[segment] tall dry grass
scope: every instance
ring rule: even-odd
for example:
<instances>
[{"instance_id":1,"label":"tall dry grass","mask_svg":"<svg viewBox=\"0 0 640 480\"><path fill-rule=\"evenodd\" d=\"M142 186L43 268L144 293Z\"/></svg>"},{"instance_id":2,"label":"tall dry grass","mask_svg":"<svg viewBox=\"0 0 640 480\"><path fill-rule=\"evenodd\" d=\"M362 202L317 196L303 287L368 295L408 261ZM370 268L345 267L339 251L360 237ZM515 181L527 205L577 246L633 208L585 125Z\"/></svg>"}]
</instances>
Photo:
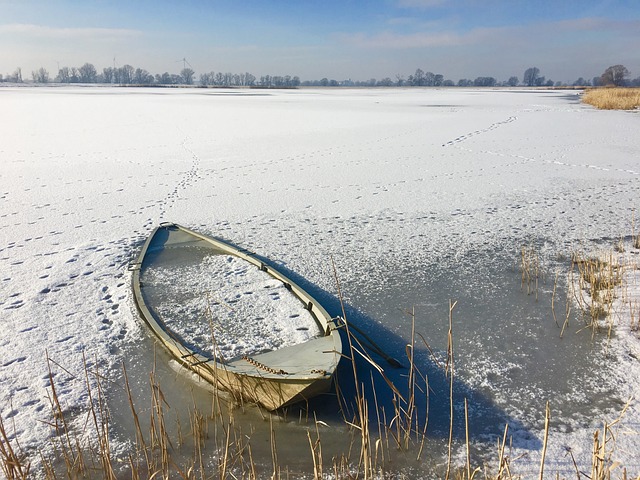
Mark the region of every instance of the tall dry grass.
<instances>
[{"instance_id":1,"label":"tall dry grass","mask_svg":"<svg viewBox=\"0 0 640 480\"><path fill-rule=\"evenodd\" d=\"M594 106L599 109L616 110L632 110L640 108L640 88L633 88L612 87L608 88L597 88L585 90L582 100L583 102Z\"/></svg>"},{"instance_id":2,"label":"tall dry grass","mask_svg":"<svg viewBox=\"0 0 640 480\"><path fill-rule=\"evenodd\" d=\"M194 405L190 416L189 441L185 441L180 432L173 437L169 437L166 420L171 407L164 401L164 393L153 372L150 376L151 401L149 430L143 431L139 421L139 407L134 400L125 370L123 370L125 387L135 431L131 450L126 460L115 454L110 443L111 421L101 387L87 387L91 397L88 427L95 431L94 441L88 441L66 421L65 410L55 392L55 383L51 383L52 411L51 426L60 429L51 441L54 445L53 453L43 458L41 476L48 480L63 478L85 479L94 478L112 479L131 478L234 479L256 480L263 477L276 480L292 478L288 469L278 458L279 447L271 416L270 425L271 465L258 465L254 460L251 445L253 439L236 423L232 410L223 415L207 416ZM319 421L314 417L307 433L309 448L309 472L297 472L315 480L328 478L345 479L404 478L391 456L391 450L414 448L418 458L424 447L424 430L417 431L409 402L396 410L392 423L402 423L407 437L401 438L393 432L390 423L378 427L378 436L374 435L375 423L370 420L369 408L379 408L375 399L365 398L360 391L357 416L349 423L359 441L351 443L346 451L331 458L324 458ZM462 480L484 479L491 480L521 478L513 468L508 450L510 442L509 426L505 425L504 434L498 443L498 450L495 462L474 466L469 451L470 444L467 403L465 399L466 463L462 466L453 466L449 453L445 471L433 472L435 478ZM23 451L0 417L0 468L7 479L26 479L32 476L30 452ZM595 433L592 460L592 478L607 480L616 466L613 453L615 445L612 428L619 419ZM447 373L453 382L453 354L450 328ZM215 463L205 462L204 451L213 448L217 452ZM547 405L544 438L545 450L547 443L550 413ZM410 431L420 437L418 441L405 444L402 440L407 439ZM544 471L544 451L540 466L540 480ZM455 303L450 303L450 322ZM85 369L86 376L95 375L89 369Z\"/></svg>"}]
</instances>

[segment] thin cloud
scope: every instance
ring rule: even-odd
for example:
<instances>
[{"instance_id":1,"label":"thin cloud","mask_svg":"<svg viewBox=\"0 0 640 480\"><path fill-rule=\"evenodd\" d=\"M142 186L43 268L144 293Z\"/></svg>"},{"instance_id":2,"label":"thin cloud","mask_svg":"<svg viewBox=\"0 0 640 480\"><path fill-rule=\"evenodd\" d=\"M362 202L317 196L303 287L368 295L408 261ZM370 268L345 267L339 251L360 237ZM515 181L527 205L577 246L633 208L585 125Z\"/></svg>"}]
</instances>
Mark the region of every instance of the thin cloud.
<instances>
[{"instance_id":1,"label":"thin cloud","mask_svg":"<svg viewBox=\"0 0 640 480\"><path fill-rule=\"evenodd\" d=\"M414 17L392 17L385 22L389 25L395 26L399 26L414 25L420 21Z\"/></svg>"},{"instance_id":2,"label":"thin cloud","mask_svg":"<svg viewBox=\"0 0 640 480\"><path fill-rule=\"evenodd\" d=\"M447 3L447 0L398 0L397 5L402 8L418 8L423 9L437 7Z\"/></svg>"},{"instance_id":3,"label":"thin cloud","mask_svg":"<svg viewBox=\"0 0 640 480\"><path fill-rule=\"evenodd\" d=\"M422 31L406 33L390 31L385 31L374 34L355 33L339 35L339 39L346 44L359 48L383 49L416 49L428 47L453 47L469 45L475 45L485 42L508 42L512 43L515 39L536 37L541 43L560 34L565 34L585 32L621 36L633 31L635 35L640 29L640 21L616 21L600 18L580 18L575 19L544 23L495 27L483 27L471 29L467 31L441 30L429 31L429 29Z\"/></svg>"},{"instance_id":4,"label":"thin cloud","mask_svg":"<svg viewBox=\"0 0 640 480\"><path fill-rule=\"evenodd\" d=\"M568 30L575 31L611 31L616 32L625 31L629 31L637 33L640 29L640 20L614 20L605 18L593 17L587 17L585 18L572 19L555 22L552 25Z\"/></svg>"},{"instance_id":5,"label":"thin cloud","mask_svg":"<svg viewBox=\"0 0 640 480\"><path fill-rule=\"evenodd\" d=\"M130 29L104 28L67 28L53 27L31 24L6 24L0 26L0 34L5 34L17 36L23 36L54 39L120 39L124 37L133 37L142 35L142 31Z\"/></svg>"},{"instance_id":6,"label":"thin cloud","mask_svg":"<svg viewBox=\"0 0 640 480\"><path fill-rule=\"evenodd\" d=\"M423 32L419 32L407 34L402 34L391 32L384 32L374 35L369 36L361 33L341 35L341 39L346 43L361 48L378 48L399 49L433 47L459 46L472 44L500 31L504 31L504 29L475 29L466 33L448 32L439 32L435 33Z\"/></svg>"}]
</instances>

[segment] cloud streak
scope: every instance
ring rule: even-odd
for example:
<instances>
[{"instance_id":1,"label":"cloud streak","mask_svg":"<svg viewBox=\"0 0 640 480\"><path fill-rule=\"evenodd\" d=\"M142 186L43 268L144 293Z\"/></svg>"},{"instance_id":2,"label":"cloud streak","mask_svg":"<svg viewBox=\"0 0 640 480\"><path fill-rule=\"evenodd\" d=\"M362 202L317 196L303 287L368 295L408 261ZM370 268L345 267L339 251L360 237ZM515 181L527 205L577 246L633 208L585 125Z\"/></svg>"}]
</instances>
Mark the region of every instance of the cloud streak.
<instances>
[{"instance_id":1,"label":"cloud streak","mask_svg":"<svg viewBox=\"0 0 640 480\"><path fill-rule=\"evenodd\" d=\"M402 8L412 8L425 9L440 6L446 3L446 0L398 0L397 5Z\"/></svg>"},{"instance_id":2,"label":"cloud streak","mask_svg":"<svg viewBox=\"0 0 640 480\"><path fill-rule=\"evenodd\" d=\"M350 45L361 48L372 48L405 49L431 47L445 47L469 45L476 43L499 33L505 33L511 27L489 29L487 28L476 29L463 33L451 31L437 32L433 33L429 32L417 32L406 34L391 32L383 32L373 35L367 35L359 33L353 34L344 34L340 36L341 40Z\"/></svg>"},{"instance_id":3,"label":"cloud streak","mask_svg":"<svg viewBox=\"0 0 640 480\"><path fill-rule=\"evenodd\" d=\"M640 32L640 21L613 21L609 19L595 18L576 19L535 24L498 27L488 27L474 28L467 31L442 30L422 31L406 33L400 33L392 31L386 31L373 34L355 33L346 33L339 35L339 39L346 44L358 48L383 49L416 49L430 47L453 47L475 45L486 42L520 38L536 38L538 42L560 34L585 33L615 35L623 35L627 32Z\"/></svg>"}]
</instances>

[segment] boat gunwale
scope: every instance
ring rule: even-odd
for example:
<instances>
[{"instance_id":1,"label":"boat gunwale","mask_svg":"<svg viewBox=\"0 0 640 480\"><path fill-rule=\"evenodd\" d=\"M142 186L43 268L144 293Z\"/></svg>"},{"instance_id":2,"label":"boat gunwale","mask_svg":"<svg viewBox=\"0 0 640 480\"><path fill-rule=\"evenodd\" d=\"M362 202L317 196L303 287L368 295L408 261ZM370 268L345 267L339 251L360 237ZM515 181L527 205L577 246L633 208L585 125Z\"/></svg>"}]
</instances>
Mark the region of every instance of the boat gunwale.
<instances>
[{"instance_id":1,"label":"boat gunwale","mask_svg":"<svg viewBox=\"0 0 640 480\"><path fill-rule=\"evenodd\" d=\"M182 364L202 377L215 376L215 369L224 370L233 375L252 377L283 383L303 383L331 379L342 355L342 347L339 331L335 321L315 298L286 275L271 264L267 264L256 256L254 252L221 239L204 235L174 223L163 223L153 229L145 242L135 262L130 265L135 304L141 316L173 356ZM145 258L154 239L159 232L165 229L176 229L209 243L224 253L238 257L252 264L284 284L298 299L304 303L318 325L321 336L313 338L305 342L276 350L278 352L285 352L289 349L331 337L333 349L322 353L332 353L334 357L329 370L318 371L317 373L285 373L263 371L246 361L239 365L240 360L235 359L229 362L225 362L218 358L205 356L186 345L152 313L143 296L140 276ZM248 356L259 363L262 354ZM205 370L206 376L199 370Z\"/></svg>"}]
</instances>

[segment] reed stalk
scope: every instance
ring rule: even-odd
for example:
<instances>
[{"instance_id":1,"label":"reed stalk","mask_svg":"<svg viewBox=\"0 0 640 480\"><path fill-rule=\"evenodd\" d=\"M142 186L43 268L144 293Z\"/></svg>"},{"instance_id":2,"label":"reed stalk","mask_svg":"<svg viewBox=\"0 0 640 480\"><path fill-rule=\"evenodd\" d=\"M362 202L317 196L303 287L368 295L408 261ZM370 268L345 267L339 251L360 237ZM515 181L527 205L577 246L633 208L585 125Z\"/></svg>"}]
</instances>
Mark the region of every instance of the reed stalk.
<instances>
[{"instance_id":1,"label":"reed stalk","mask_svg":"<svg viewBox=\"0 0 640 480\"><path fill-rule=\"evenodd\" d=\"M521 256L520 267L522 276L521 283L521 289L523 289L526 284L527 290L527 294L535 293L536 302L538 299L538 282L540 274L540 263L538 254L533 247L529 247L523 246L521 249Z\"/></svg>"},{"instance_id":2,"label":"reed stalk","mask_svg":"<svg viewBox=\"0 0 640 480\"><path fill-rule=\"evenodd\" d=\"M51 367L51 362L47 350L46 355L50 391L48 394L53 420L50 424L54 427L55 433L55 437L53 438L54 448L59 447L61 455L66 467L67 471L76 475L86 473L82 450L76 448L77 441L72 441L72 436L62 407L60 403L55 384L54 377Z\"/></svg>"},{"instance_id":3,"label":"reed stalk","mask_svg":"<svg viewBox=\"0 0 640 480\"><path fill-rule=\"evenodd\" d=\"M609 339L613 328L613 316L611 315L614 301L617 295L617 290L622 282L622 266L614 256L612 252L602 255L588 257L578 254L573 255L573 261L578 271L578 284L574 291L574 296L583 313L585 320L585 325L592 330L592 336L601 329L601 318L607 318Z\"/></svg>"},{"instance_id":4,"label":"reed stalk","mask_svg":"<svg viewBox=\"0 0 640 480\"><path fill-rule=\"evenodd\" d=\"M468 406L468 401L466 397L464 401L465 423L465 433L466 455L466 464L467 480L471 479L471 467L470 444L469 429Z\"/></svg>"},{"instance_id":5,"label":"reed stalk","mask_svg":"<svg viewBox=\"0 0 640 480\"><path fill-rule=\"evenodd\" d=\"M540 467L539 476L539 480L544 480L544 466L547 449L547 445L549 432L550 414L550 408L549 401L547 401L545 411L545 426L543 444Z\"/></svg>"},{"instance_id":6,"label":"reed stalk","mask_svg":"<svg viewBox=\"0 0 640 480\"><path fill-rule=\"evenodd\" d=\"M316 432L316 438L314 442L312 439L310 430L307 430L307 434L312 456L313 464L314 480L323 480L323 468L322 451L319 432L317 418L315 424Z\"/></svg>"},{"instance_id":7,"label":"reed stalk","mask_svg":"<svg viewBox=\"0 0 640 480\"><path fill-rule=\"evenodd\" d=\"M509 470L509 463L508 459L506 455L506 442L507 442L509 426L506 423L505 427L502 440L498 447L499 454L498 457L499 464L498 473L496 477L498 479L502 478L503 472L507 473L509 477L511 476Z\"/></svg>"},{"instance_id":8,"label":"reed stalk","mask_svg":"<svg viewBox=\"0 0 640 480\"><path fill-rule=\"evenodd\" d=\"M554 321L557 327L560 328L560 326L557 319L555 311L555 301L557 285L558 283L559 271L557 271L555 276L552 295L551 302L551 308Z\"/></svg>"},{"instance_id":9,"label":"reed stalk","mask_svg":"<svg viewBox=\"0 0 640 480\"><path fill-rule=\"evenodd\" d=\"M142 452L144 456L146 469L149 470L151 466L151 463L148 450L141 427L139 417L134 403L129 381L129 380L124 361L123 360L122 365L123 376L125 384L125 389L127 396L130 411L134 421L136 445L135 452L137 453Z\"/></svg>"},{"instance_id":10,"label":"reed stalk","mask_svg":"<svg viewBox=\"0 0 640 480\"><path fill-rule=\"evenodd\" d=\"M353 340L354 338L350 332L340 282L335 264L332 257L332 263L334 278L341 307L346 334L348 340L349 350L354 378L356 397L356 406L357 416L354 425L360 433L360 456L358 466L363 468L365 480L372 478L372 468L371 453L367 402L359 382L355 359L355 353L358 352L366 359L366 355L361 353L354 347ZM381 371L380 367L377 368Z\"/></svg>"},{"instance_id":11,"label":"reed stalk","mask_svg":"<svg viewBox=\"0 0 640 480\"><path fill-rule=\"evenodd\" d=\"M165 406L169 407L154 372L150 373L151 399L151 418L150 424L151 426L151 449L157 451L160 458L160 464L156 466L165 477L169 476L170 470L169 466L170 462L170 448L173 448L167 428L165 420Z\"/></svg>"},{"instance_id":12,"label":"reed stalk","mask_svg":"<svg viewBox=\"0 0 640 480\"><path fill-rule=\"evenodd\" d=\"M640 329L640 317L639 312L638 301L632 301L630 298L628 302L629 307L630 325L630 330L636 332Z\"/></svg>"},{"instance_id":13,"label":"reed stalk","mask_svg":"<svg viewBox=\"0 0 640 480\"><path fill-rule=\"evenodd\" d=\"M207 436L207 423L205 418L197 407L194 400L193 408L190 412L189 418L190 420L190 432L194 442L194 463L197 464L201 479L205 479L205 473L203 455L204 446Z\"/></svg>"},{"instance_id":14,"label":"reed stalk","mask_svg":"<svg viewBox=\"0 0 640 480\"><path fill-rule=\"evenodd\" d=\"M450 414L449 434L448 445L447 465L445 479L446 480L450 478L451 471L452 455L453 434L454 414L454 400L453 396L454 382L454 362L453 339L453 311L457 303L449 300L449 321L447 357L447 362L449 378L449 392Z\"/></svg>"},{"instance_id":15,"label":"reed stalk","mask_svg":"<svg viewBox=\"0 0 640 480\"><path fill-rule=\"evenodd\" d=\"M278 459L277 452L275 431L273 425L272 419L270 416L270 440L273 469L271 479L280 479L280 468L278 463Z\"/></svg>"},{"instance_id":16,"label":"reed stalk","mask_svg":"<svg viewBox=\"0 0 640 480\"><path fill-rule=\"evenodd\" d=\"M30 474L30 463L24 454L20 453L19 443L15 437L12 440L10 435L6 431L2 416L0 416L0 465L6 478L10 480L25 480L29 478Z\"/></svg>"},{"instance_id":17,"label":"reed stalk","mask_svg":"<svg viewBox=\"0 0 640 480\"><path fill-rule=\"evenodd\" d=\"M85 371L86 390L88 395L91 415L97 435L98 439L99 457L104 478L108 480L116 480L116 475L112 464L109 431L109 421L107 408L102 387L100 374L98 370L98 361L95 362L96 367L95 376L97 388L97 397L95 403L92 393L92 389L86 359L83 351L83 360ZM96 412L96 405L98 409Z\"/></svg>"},{"instance_id":18,"label":"reed stalk","mask_svg":"<svg viewBox=\"0 0 640 480\"><path fill-rule=\"evenodd\" d=\"M640 233L636 232L635 210L635 208L632 213L632 247L635 249L640 249Z\"/></svg>"},{"instance_id":19,"label":"reed stalk","mask_svg":"<svg viewBox=\"0 0 640 480\"><path fill-rule=\"evenodd\" d=\"M404 441L405 445L405 450L409 448L410 439L415 410L415 391L416 387L414 354L415 346L415 305L411 312L411 332L410 343L407 347L407 357L409 360L408 395L408 403L406 409L405 424L406 422L405 433L405 437ZM418 419L416 417L416 432L419 432L417 423Z\"/></svg>"}]
</instances>

